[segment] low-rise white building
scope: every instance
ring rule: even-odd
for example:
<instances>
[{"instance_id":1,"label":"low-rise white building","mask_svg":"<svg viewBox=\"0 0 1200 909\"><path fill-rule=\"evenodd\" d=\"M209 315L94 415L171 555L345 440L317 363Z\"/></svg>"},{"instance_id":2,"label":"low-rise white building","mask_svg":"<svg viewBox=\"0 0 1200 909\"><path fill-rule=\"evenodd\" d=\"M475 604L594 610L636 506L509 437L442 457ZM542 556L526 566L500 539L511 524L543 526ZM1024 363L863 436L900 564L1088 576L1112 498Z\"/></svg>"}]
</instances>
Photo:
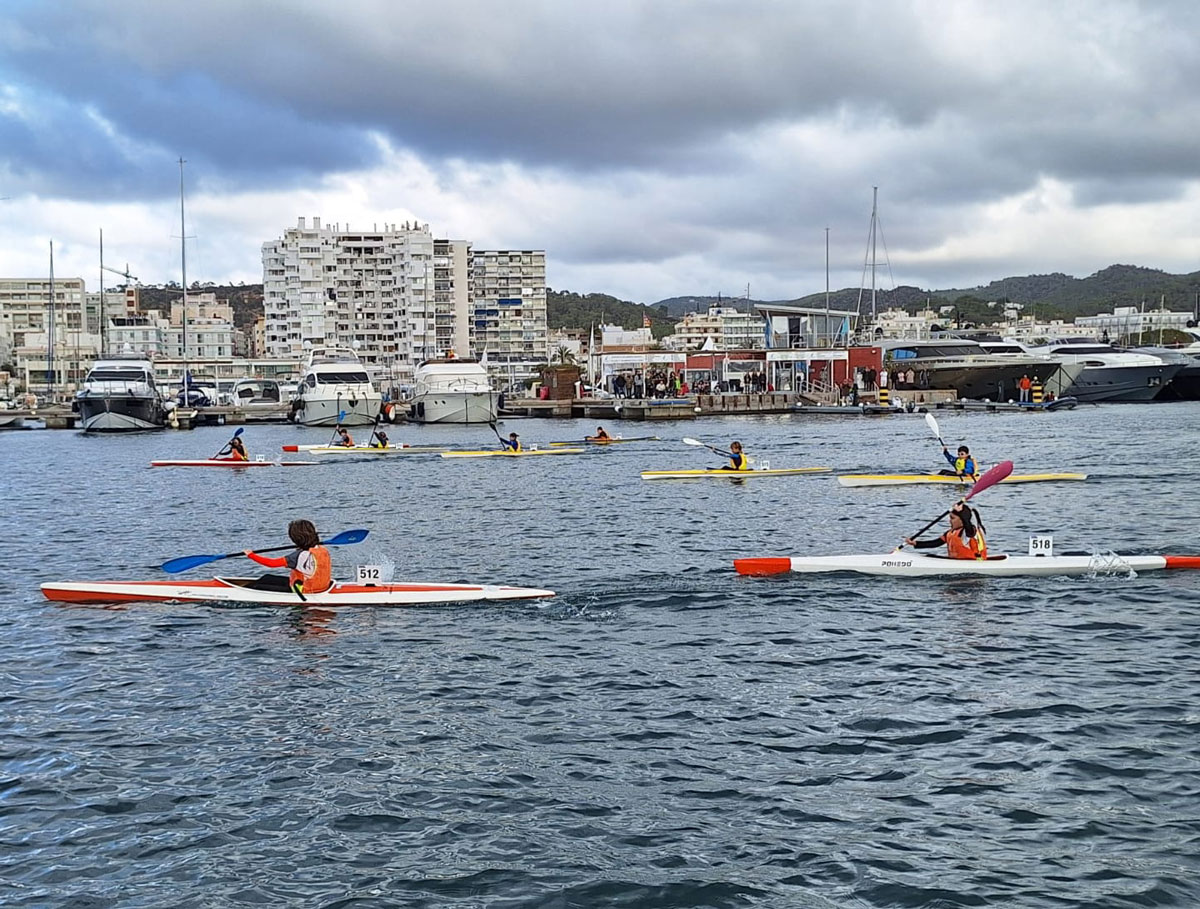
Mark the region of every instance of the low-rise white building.
<instances>
[{"instance_id":1,"label":"low-rise white building","mask_svg":"<svg viewBox=\"0 0 1200 909\"><path fill-rule=\"evenodd\" d=\"M760 349L765 346L766 321L763 317L730 307L711 307L704 313L686 313L676 327L673 335L663 339L664 346L677 350L693 351L702 349L713 350L737 350Z\"/></svg>"}]
</instances>

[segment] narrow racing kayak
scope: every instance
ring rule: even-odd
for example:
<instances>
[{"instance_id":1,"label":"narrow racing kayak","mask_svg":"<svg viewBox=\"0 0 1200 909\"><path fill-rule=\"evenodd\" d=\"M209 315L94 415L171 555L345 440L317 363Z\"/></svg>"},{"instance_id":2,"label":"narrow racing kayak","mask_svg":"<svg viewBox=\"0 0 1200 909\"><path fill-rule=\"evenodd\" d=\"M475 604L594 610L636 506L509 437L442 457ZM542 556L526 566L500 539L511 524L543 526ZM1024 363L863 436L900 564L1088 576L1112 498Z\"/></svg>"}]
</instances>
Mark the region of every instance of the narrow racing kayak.
<instances>
[{"instance_id":1,"label":"narrow racing kayak","mask_svg":"<svg viewBox=\"0 0 1200 909\"><path fill-rule=\"evenodd\" d=\"M809 557L744 558L733 561L738 574L758 576L784 574L789 572L808 573L845 572L900 577L923 577L959 575L1016 577L1021 576L1083 575L1127 570L1142 571L1169 569L1200 569L1200 556L1122 555L1109 554L1032 556L1024 555L995 555L984 560L954 559L941 555L929 555L909 550L899 550L884 554L842 555Z\"/></svg>"},{"instance_id":2,"label":"narrow racing kayak","mask_svg":"<svg viewBox=\"0 0 1200 909\"><path fill-rule=\"evenodd\" d=\"M954 476L934 474L850 475L840 475L837 482L844 487L887 486L926 484L971 485L972 481ZM1083 473L1041 473L1020 475L1011 474L999 482L1010 483L1054 482L1063 481L1082 481L1087 479L1088 475Z\"/></svg>"},{"instance_id":3,"label":"narrow racing kayak","mask_svg":"<svg viewBox=\"0 0 1200 909\"><path fill-rule=\"evenodd\" d=\"M660 441L659 437L653 436L649 437L639 437L625 438L617 437L604 440L594 439L587 439L563 441L553 441L549 443L552 446L598 445L609 445L648 441Z\"/></svg>"},{"instance_id":4,"label":"narrow racing kayak","mask_svg":"<svg viewBox=\"0 0 1200 909\"><path fill-rule=\"evenodd\" d=\"M312 454L343 454L380 455L417 454L429 454L438 453L449 450L443 446L389 446L385 448L362 446L312 445L283 445L282 450L286 452L302 452Z\"/></svg>"},{"instance_id":5,"label":"narrow racing kayak","mask_svg":"<svg viewBox=\"0 0 1200 909\"><path fill-rule=\"evenodd\" d=\"M275 461L261 460L239 461L224 459L199 459L195 460L155 460L150 462L150 467L219 467L240 469L255 467L288 467L317 465L317 461Z\"/></svg>"},{"instance_id":6,"label":"narrow racing kayak","mask_svg":"<svg viewBox=\"0 0 1200 909\"><path fill-rule=\"evenodd\" d=\"M727 479L737 479L799 475L832 472L830 467L803 467L801 468L786 468L754 469L742 471L719 469L695 469L642 471L640 475L643 480L681 479L689 479L711 477Z\"/></svg>"},{"instance_id":7,"label":"narrow racing kayak","mask_svg":"<svg viewBox=\"0 0 1200 909\"><path fill-rule=\"evenodd\" d=\"M585 449L581 448L565 448L534 449L523 449L519 451L505 450L485 450L473 451L469 450L455 451L444 451L440 454L442 458L474 458L497 457L514 457L573 454L584 453Z\"/></svg>"},{"instance_id":8,"label":"narrow racing kayak","mask_svg":"<svg viewBox=\"0 0 1200 909\"><path fill-rule=\"evenodd\" d=\"M226 602L265 605L298 606L303 602L291 591L261 590L251 588L255 578L216 578L201 581L164 580L121 582L64 582L42 584L41 589L47 600L75 603L173 602ZM406 583L384 584L335 583L327 592L304 594L303 606L405 606L491 600L510 600L554 597L555 592L548 590L496 585L475 585L444 583Z\"/></svg>"}]
</instances>

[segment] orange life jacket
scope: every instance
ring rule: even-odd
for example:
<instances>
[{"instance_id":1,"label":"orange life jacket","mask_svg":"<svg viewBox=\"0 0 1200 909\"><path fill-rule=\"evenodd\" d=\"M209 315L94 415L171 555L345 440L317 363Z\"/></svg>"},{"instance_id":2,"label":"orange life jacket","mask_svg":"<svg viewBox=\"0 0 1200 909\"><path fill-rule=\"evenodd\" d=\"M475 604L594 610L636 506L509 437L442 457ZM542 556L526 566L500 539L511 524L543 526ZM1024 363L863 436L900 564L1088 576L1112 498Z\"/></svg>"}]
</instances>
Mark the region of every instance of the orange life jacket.
<instances>
[{"instance_id":1,"label":"orange life jacket","mask_svg":"<svg viewBox=\"0 0 1200 909\"><path fill-rule=\"evenodd\" d=\"M291 570L289 576L290 583L294 588L297 583L301 583L301 593L318 593L323 592L331 586L331 560L328 550L323 546L317 545L308 550L315 563L313 575L306 576L297 569Z\"/></svg>"},{"instance_id":2,"label":"orange life jacket","mask_svg":"<svg viewBox=\"0 0 1200 909\"><path fill-rule=\"evenodd\" d=\"M949 557L957 559L975 559L982 560L987 558L986 542L982 531L977 528L975 536L964 540L962 536L962 530L954 531L947 531L942 538L946 544Z\"/></svg>"}]
</instances>

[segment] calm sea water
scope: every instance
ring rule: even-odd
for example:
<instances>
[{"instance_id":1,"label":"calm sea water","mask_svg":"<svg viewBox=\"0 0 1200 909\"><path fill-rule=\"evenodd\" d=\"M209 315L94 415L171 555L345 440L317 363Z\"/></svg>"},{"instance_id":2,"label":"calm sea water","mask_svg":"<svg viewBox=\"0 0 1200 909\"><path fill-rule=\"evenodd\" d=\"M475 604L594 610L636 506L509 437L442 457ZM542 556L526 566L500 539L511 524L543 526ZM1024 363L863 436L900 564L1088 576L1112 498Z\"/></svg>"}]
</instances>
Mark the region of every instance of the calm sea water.
<instances>
[{"instance_id":1,"label":"calm sea water","mask_svg":"<svg viewBox=\"0 0 1200 909\"><path fill-rule=\"evenodd\" d=\"M665 440L557 458L462 461L409 457L241 473L147 468L151 457L204 457L222 447L228 428L107 438L47 431L0 434L5 531L0 540L0 902L7 907L401 906L406 907L1116 907L1200 905L1200 576L1185 572L1064 579L894 580L834 576L745 579L732 572L733 556L865 552L891 546L949 505L947 488L842 489L829 475L732 483L644 483L639 469L706 466L718 458L678 442L684 434L722 445L735 437L776 466L826 465L846 471L938 469L940 452L916 417L721 419L649 427ZM1030 533L1053 533L1057 550L1200 552L1194 524L1200 497L1189 469L1200 430L1200 405L1086 407L1069 413L940 415L947 443L967 441L986 464L1011 457L1020 471L1082 470L1088 483L997 487L978 496L993 549L1024 552ZM393 564L397 578L547 585L557 599L509 605L315 611L149 604L110 609L52 606L37 591L43 580L152 578L167 557L283 544L288 520L309 515L325 534L369 527L369 541L334 553L338 572L363 562ZM326 438L326 432L274 425L246 430L251 455ZM397 441L488 446L487 428L395 428ZM527 443L582 437L592 422L509 421ZM645 435L646 424L610 424L625 435ZM256 574L243 559L220 567Z\"/></svg>"}]
</instances>

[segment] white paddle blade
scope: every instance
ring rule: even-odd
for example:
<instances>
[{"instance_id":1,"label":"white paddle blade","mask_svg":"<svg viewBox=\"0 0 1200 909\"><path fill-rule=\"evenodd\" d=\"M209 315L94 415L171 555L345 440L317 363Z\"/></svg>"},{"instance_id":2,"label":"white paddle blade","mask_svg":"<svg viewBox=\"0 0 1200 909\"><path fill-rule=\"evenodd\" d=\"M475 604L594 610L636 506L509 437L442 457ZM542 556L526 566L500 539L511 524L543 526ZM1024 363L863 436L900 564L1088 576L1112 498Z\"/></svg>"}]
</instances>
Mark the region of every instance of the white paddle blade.
<instances>
[{"instance_id":1,"label":"white paddle blade","mask_svg":"<svg viewBox=\"0 0 1200 909\"><path fill-rule=\"evenodd\" d=\"M683 444L692 446L707 447L705 444L693 438L688 438L686 437L681 440Z\"/></svg>"},{"instance_id":2,"label":"white paddle blade","mask_svg":"<svg viewBox=\"0 0 1200 909\"><path fill-rule=\"evenodd\" d=\"M940 441L941 439L940 429L936 420L932 413L925 413L925 419L926 423L934 437Z\"/></svg>"}]
</instances>

